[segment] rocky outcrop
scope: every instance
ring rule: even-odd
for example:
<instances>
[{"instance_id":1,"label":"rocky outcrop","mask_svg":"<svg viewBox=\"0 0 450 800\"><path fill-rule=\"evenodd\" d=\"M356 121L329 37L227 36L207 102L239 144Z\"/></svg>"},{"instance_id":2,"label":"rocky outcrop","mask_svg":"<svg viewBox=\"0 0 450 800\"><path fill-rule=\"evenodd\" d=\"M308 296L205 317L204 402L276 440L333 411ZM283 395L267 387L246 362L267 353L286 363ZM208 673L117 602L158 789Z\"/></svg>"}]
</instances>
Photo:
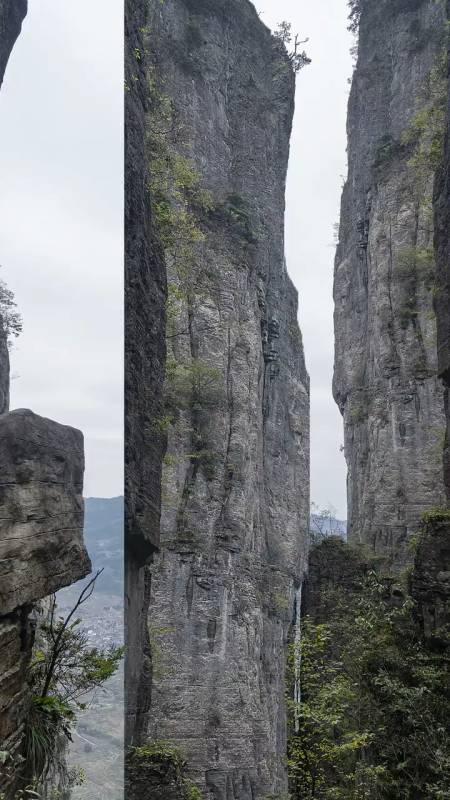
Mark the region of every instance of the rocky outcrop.
<instances>
[{"instance_id":1,"label":"rocky outcrop","mask_svg":"<svg viewBox=\"0 0 450 800\"><path fill-rule=\"evenodd\" d=\"M441 649L450 647L450 511L437 511L426 514L421 534L419 538L410 580L410 592L416 603L416 613L418 622L427 640L433 647Z\"/></svg>"},{"instance_id":2,"label":"rocky outcrop","mask_svg":"<svg viewBox=\"0 0 450 800\"><path fill-rule=\"evenodd\" d=\"M442 458L445 427L444 392L438 373L435 315L433 305L437 279L433 247L432 195L435 173L441 158L442 120L442 95L446 88L442 56L445 50L445 5L428 0L361 0L358 59L349 102L348 133L349 176L343 192L339 241L335 270L335 332L336 340L334 394L344 418L346 456L348 467L349 541L366 543L396 568L411 559L407 540L416 532L421 515L428 508L442 504L445 498Z\"/></svg>"},{"instance_id":3,"label":"rocky outcrop","mask_svg":"<svg viewBox=\"0 0 450 800\"><path fill-rule=\"evenodd\" d=\"M23 20L27 12L27 0L0 0L0 88L3 81L5 70L11 51L16 40L20 33Z\"/></svg>"},{"instance_id":4,"label":"rocky outcrop","mask_svg":"<svg viewBox=\"0 0 450 800\"><path fill-rule=\"evenodd\" d=\"M30 604L84 577L89 571L90 563L84 547L82 535L84 514L82 492L84 467L83 438L79 431L38 416L27 410L17 410L0 417L0 470L2 477L0 500L2 511L0 523L0 608L3 614Z\"/></svg>"},{"instance_id":5,"label":"rocky outcrop","mask_svg":"<svg viewBox=\"0 0 450 800\"><path fill-rule=\"evenodd\" d=\"M273 39L248 0L169 0L153 4L146 45L153 55L161 105L170 109L173 151L181 157L173 163L189 201L183 221L190 220L191 241L180 264L176 236L169 239L170 327L164 427L168 427L168 449L164 467L161 551L153 567L149 624L154 654L153 698L148 723L149 738L173 742L186 756L189 775L210 800L255 800L286 789L285 651L295 605L295 595L305 569L309 507L309 386L297 317L297 298L284 262L284 195L294 97L294 76L283 47Z\"/></svg>"},{"instance_id":6,"label":"rocky outcrop","mask_svg":"<svg viewBox=\"0 0 450 800\"><path fill-rule=\"evenodd\" d=\"M334 590L339 589L349 596L358 591L361 583L370 566L361 553L354 549L337 536L330 536L312 547L309 554L308 567L308 574L303 584L301 610L301 617L309 616L316 623L326 623L334 609L335 597Z\"/></svg>"},{"instance_id":7,"label":"rocky outcrop","mask_svg":"<svg viewBox=\"0 0 450 800\"><path fill-rule=\"evenodd\" d=\"M150 106L145 65L146 60L143 36L147 23L148 2L144 0L128 0L125 4L125 48L126 70L125 103L125 309L125 444L126 636L126 741L135 743L139 740L143 718L148 710L151 693L151 658L148 639L147 616L150 577L145 567L159 545L161 471L166 438L155 430L154 420L162 417L162 403L165 351L165 316L166 278L163 254L153 227L151 201L148 185L148 156L146 148L146 121Z\"/></svg>"},{"instance_id":8,"label":"rocky outcrop","mask_svg":"<svg viewBox=\"0 0 450 800\"><path fill-rule=\"evenodd\" d=\"M34 605L49 594L85 576L90 571L90 562L83 544L83 505L82 492L84 467L83 438L81 432L40 417L27 410L19 410L0 416L0 469L2 477L0 496L1 513L0 536L0 747L10 754L10 764L19 753L30 700L26 674L32 652L36 619ZM0 777L0 791L10 781L7 769Z\"/></svg>"},{"instance_id":9,"label":"rocky outcrop","mask_svg":"<svg viewBox=\"0 0 450 800\"><path fill-rule=\"evenodd\" d=\"M159 751L155 748L135 748L128 759L125 787L125 795L128 800L140 800L144 797L153 800L199 800L194 785L186 776L186 763L182 755L177 751L169 746L163 744Z\"/></svg>"},{"instance_id":10,"label":"rocky outcrop","mask_svg":"<svg viewBox=\"0 0 450 800\"><path fill-rule=\"evenodd\" d=\"M438 355L438 368L445 387L445 400L447 419L447 428L444 457L444 474L447 491L447 497L450 502L450 403L449 399L450 379L450 79L448 85L446 109L446 125L443 162L436 181L434 210L435 214L435 245L437 272L437 277L435 297L435 306L437 321ZM450 3L447 3L447 19L450 19ZM450 53L448 53L448 68L450 71Z\"/></svg>"}]
</instances>

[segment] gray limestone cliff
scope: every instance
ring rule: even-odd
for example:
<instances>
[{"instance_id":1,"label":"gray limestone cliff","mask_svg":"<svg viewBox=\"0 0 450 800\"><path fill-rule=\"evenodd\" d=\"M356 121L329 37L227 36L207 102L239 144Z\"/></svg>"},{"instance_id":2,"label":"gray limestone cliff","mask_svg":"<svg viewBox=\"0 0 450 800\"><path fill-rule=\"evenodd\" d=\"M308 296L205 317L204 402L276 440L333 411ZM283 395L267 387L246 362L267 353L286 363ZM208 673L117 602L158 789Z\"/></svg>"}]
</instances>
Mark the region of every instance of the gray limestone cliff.
<instances>
[{"instance_id":1,"label":"gray limestone cliff","mask_svg":"<svg viewBox=\"0 0 450 800\"><path fill-rule=\"evenodd\" d=\"M23 20L27 12L27 0L0 0L0 88L3 81L5 71L8 60L14 44L20 33Z\"/></svg>"},{"instance_id":2,"label":"gray limestone cliff","mask_svg":"<svg viewBox=\"0 0 450 800\"><path fill-rule=\"evenodd\" d=\"M27 410L17 410L0 416L0 464L2 479L0 490L1 519L0 524L0 749L9 753L8 767L21 752L23 735L30 705L30 695L27 680L36 624L35 606L49 594L82 578L90 571L90 562L82 538L84 509L82 494L84 465L83 438L81 432L38 416ZM0 791L9 784L9 773L6 767L0 774Z\"/></svg>"},{"instance_id":3,"label":"gray limestone cliff","mask_svg":"<svg viewBox=\"0 0 450 800\"><path fill-rule=\"evenodd\" d=\"M166 228L169 293L168 350L165 411L159 426L169 434L162 489L161 551L153 566L148 626L154 655L153 691L147 729L150 740L169 741L187 759L188 773L208 800L260 800L271 793L286 791L286 725L284 677L286 646L293 619L296 593L305 569L309 510L309 383L297 319L297 294L287 274L284 256L285 183L294 100L294 76L283 47L271 35L248 0L170 0L152 5L145 45L152 55L149 84L157 83L163 128L173 132L171 160L181 189L171 211L185 238L181 241ZM171 217L155 170L160 192L157 209L163 226ZM163 156L156 166L161 170L169 158Z\"/></svg>"},{"instance_id":4,"label":"gray limestone cliff","mask_svg":"<svg viewBox=\"0 0 450 800\"><path fill-rule=\"evenodd\" d=\"M438 353L438 363L439 373L444 383L447 420L447 428L444 457L444 474L448 500L450 500L450 403L449 399L450 381L450 79L448 85L446 108L446 124L443 162L435 186L435 246L437 270L437 290L435 294L435 307L437 319ZM447 19L450 19L450 3L447 3ZM448 58L447 67L450 71L450 52ZM449 47L450 36L446 46Z\"/></svg>"},{"instance_id":5,"label":"gray limestone cliff","mask_svg":"<svg viewBox=\"0 0 450 800\"><path fill-rule=\"evenodd\" d=\"M408 542L425 510L445 503L442 457L445 432L444 388L438 375L437 328L434 300L439 286L434 252L433 185L442 158L443 112L447 90L445 67L445 4L428 0L361 0L358 58L353 80L348 110L348 150L349 172L342 199L340 234L335 267L335 361L334 394L344 418L346 456L348 467L349 540L366 542L397 568L409 560Z\"/></svg>"},{"instance_id":6,"label":"gray limestone cliff","mask_svg":"<svg viewBox=\"0 0 450 800\"><path fill-rule=\"evenodd\" d=\"M166 276L163 253L153 226L151 200L148 188L148 158L146 142L146 121L150 108L147 86L143 34L147 24L148 2L144 0L128 0L125 4L125 55L126 71L125 104L125 293L126 322L125 327L125 546L126 601L126 742L139 742L143 718L148 710L151 696L151 658L146 621L150 578L146 565L159 546L159 528L162 461L165 447L164 436L154 436L154 420L161 417L164 373Z\"/></svg>"}]
</instances>

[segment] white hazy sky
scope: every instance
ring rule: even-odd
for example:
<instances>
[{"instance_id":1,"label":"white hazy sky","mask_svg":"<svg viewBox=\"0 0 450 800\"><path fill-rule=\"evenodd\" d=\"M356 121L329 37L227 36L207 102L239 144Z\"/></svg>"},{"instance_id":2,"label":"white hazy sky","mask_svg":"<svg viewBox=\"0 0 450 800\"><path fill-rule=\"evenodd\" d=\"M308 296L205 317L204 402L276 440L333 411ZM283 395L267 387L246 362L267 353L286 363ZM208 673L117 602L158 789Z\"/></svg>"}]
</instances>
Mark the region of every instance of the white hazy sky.
<instances>
[{"instance_id":1,"label":"white hazy sky","mask_svg":"<svg viewBox=\"0 0 450 800\"><path fill-rule=\"evenodd\" d=\"M354 39L347 29L347 0L254 0L263 21L274 30L282 19L291 22L293 33L299 33L302 40L309 36L309 42L304 46L313 63L299 73L297 83L296 106L287 188L286 241L288 270L299 292L299 319L303 334L307 365L311 380L311 497L319 506L333 506L340 518L346 519L346 467L344 457L340 450L343 440L342 418L332 398L333 348L333 308L332 291L334 254L333 225L338 222L343 178L347 170L346 143L346 112L352 66L350 51Z\"/></svg>"},{"instance_id":2,"label":"white hazy sky","mask_svg":"<svg viewBox=\"0 0 450 800\"><path fill-rule=\"evenodd\" d=\"M123 493L122 405L123 401L122 325L123 309L123 65L123 0L29 0L29 12L11 57L0 94L0 275L14 292L24 323L24 331L12 353L12 371L19 376L12 381L12 407L28 407L40 414L82 429L86 440L85 495L109 496Z\"/></svg>"},{"instance_id":3,"label":"white hazy sky","mask_svg":"<svg viewBox=\"0 0 450 800\"><path fill-rule=\"evenodd\" d=\"M9 63L0 97L0 256L1 276L13 290L24 319L24 331L13 352L12 407L31 407L34 411L84 430L87 461L85 494L107 496L123 493L122 429L123 368L122 359L123 272L122 75L123 0L76 0L30 0L29 13ZM321 506L332 505L340 517L346 517L345 462L339 449L343 439L341 418L331 396L333 354L332 287L334 249L333 225L338 219L342 178L346 171L345 118L351 63L346 0L255 0L263 21L273 29L283 18L292 22L294 32L311 38L306 48L314 63L299 74L287 193L287 255L289 271L300 293L300 318L311 381L312 431L312 499Z\"/></svg>"}]
</instances>

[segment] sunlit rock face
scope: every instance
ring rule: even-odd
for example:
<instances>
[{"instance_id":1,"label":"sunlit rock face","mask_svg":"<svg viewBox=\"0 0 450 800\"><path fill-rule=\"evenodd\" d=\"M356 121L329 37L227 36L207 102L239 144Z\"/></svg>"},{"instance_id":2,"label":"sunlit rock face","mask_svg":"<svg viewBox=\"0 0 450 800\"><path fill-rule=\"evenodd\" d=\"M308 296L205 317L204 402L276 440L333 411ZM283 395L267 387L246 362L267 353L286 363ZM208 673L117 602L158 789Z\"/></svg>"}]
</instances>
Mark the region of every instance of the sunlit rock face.
<instances>
[{"instance_id":1,"label":"sunlit rock face","mask_svg":"<svg viewBox=\"0 0 450 800\"><path fill-rule=\"evenodd\" d=\"M168 336L168 393L172 392L173 419L168 428L168 448L163 475L161 549L152 570L149 627L154 659L152 704L147 727L150 738L172 741L187 756L188 770L208 800L250 800L286 790L286 725L284 676L286 644L293 617L295 595L305 568L309 509L309 383L297 319L297 294L287 274L284 257L284 196L294 98L294 77L287 59L248 1L169 0L152 4L147 45L161 80L161 90L172 99L177 128L184 133L173 145L187 159L210 194L210 207L199 222L204 237L197 244L194 270L203 286L177 297L176 332ZM190 369L203 387L193 403L169 381ZM169 262L169 283L177 284L178 276Z\"/></svg>"},{"instance_id":2,"label":"sunlit rock face","mask_svg":"<svg viewBox=\"0 0 450 800\"><path fill-rule=\"evenodd\" d=\"M445 502L442 459L446 423L442 380L438 377L437 328L434 304L438 282L433 244L433 186L440 159L443 124L438 112L446 85L442 57L445 50L445 5L428 0L382 0L376 3L362 0L358 58L352 85L348 117L348 147L349 173L342 197L340 236L335 268L335 358L334 395L344 417L346 458L348 466L348 504L349 542L365 542L397 569L412 558L407 541L416 531L422 511Z\"/></svg>"}]
</instances>

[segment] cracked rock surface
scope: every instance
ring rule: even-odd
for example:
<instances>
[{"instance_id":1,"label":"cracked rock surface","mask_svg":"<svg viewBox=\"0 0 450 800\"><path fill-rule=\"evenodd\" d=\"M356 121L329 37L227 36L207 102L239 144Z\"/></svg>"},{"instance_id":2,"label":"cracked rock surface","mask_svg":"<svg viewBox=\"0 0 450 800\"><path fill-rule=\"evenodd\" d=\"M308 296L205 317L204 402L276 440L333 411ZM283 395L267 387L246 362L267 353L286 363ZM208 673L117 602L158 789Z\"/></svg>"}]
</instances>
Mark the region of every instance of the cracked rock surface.
<instances>
[{"instance_id":1,"label":"cracked rock surface","mask_svg":"<svg viewBox=\"0 0 450 800\"><path fill-rule=\"evenodd\" d=\"M286 714L284 692L285 648L293 614L295 591L305 570L309 508L309 383L297 319L297 294L287 274L284 257L284 195L294 97L294 78L286 57L247 0L194 3L190 0L168 0L163 5L155 4L150 21L151 43L165 93L171 98L183 133L182 153L191 161L212 197L213 209L202 221L204 240L198 244L198 261L209 287L179 304L178 334L170 339L169 360L185 369L196 365L204 384L198 400L192 405L177 394L164 471L161 551L153 566L149 626L154 656L153 697L148 722L149 736L175 743L186 755L189 773L209 800L259 800L271 793L285 791Z\"/></svg>"},{"instance_id":2,"label":"cracked rock surface","mask_svg":"<svg viewBox=\"0 0 450 800\"><path fill-rule=\"evenodd\" d=\"M445 431L444 389L438 376L436 316L433 303L436 292L437 276L433 244L433 188L436 166L431 148L433 109L446 86L441 66L445 43L445 7L430 0L384 0L374 3L363 0L361 16L358 59L351 91L348 116L348 147L349 173L342 199L340 237L335 266L335 359L334 394L344 418L345 450L348 468L349 541L363 541L398 569L412 558L407 545L424 511L445 501L442 460Z\"/></svg>"}]
</instances>

